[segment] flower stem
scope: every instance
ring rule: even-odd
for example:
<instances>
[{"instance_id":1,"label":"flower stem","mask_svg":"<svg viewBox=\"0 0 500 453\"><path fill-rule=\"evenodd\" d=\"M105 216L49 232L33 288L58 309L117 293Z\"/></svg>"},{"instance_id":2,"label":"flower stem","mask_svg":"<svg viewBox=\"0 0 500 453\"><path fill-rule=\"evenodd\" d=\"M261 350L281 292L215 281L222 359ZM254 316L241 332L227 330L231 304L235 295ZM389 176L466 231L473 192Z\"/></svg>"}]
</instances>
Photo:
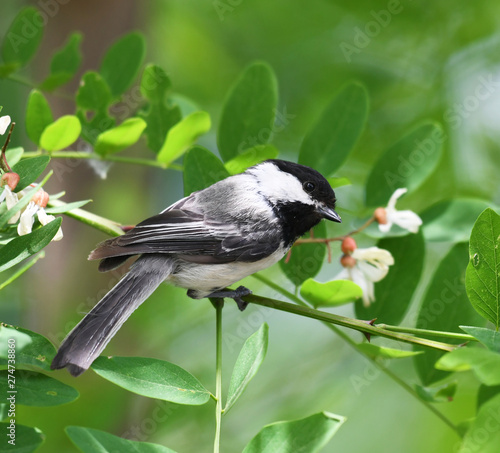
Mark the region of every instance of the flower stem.
<instances>
[{"instance_id":1,"label":"flower stem","mask_svg":"<svg viewBox=\"0 0 500 453\"><path fill-rule=\"evenodd\" d=\"M154 167L164 169L168 169L166 168L182 171L182 166L173 163L167 164L154 160L115 155L109 155L104 157L94 152L70 151L57 151L49 154L51 158L85 159L122 163ZM27 158L46 154L40 151L27 151L22 156L22 158Z\"/></svg>"},{"instance_id":2,"label":"flower stem","mask_svg":"<svg viewBox=\"0 0 500 453\"><path fill-rule=\"evenodd\" d=\"M473 341L479 341L471 335L460 333L455 332L439 331L424 329L413 328L401 326L395 326L384 324L375 324L376 327L389 331L420 335L425 336L439 337L459 340L464 342Z\"/></svg>"},{"instance_id":3,"label":"flower stem","mask_svg":"<svg viewBox=\"0 0 500 453\"><path fill-rule=\"evenodd\" d=\"M222 418L222 311L224 304L224 300L219 298L212 298L210 299L216 310L216 392L215 396L216 402L215 414L216 426L214 444L214 453L219 453L220 447L221 422Z\"/></svg>"}]
</instances>

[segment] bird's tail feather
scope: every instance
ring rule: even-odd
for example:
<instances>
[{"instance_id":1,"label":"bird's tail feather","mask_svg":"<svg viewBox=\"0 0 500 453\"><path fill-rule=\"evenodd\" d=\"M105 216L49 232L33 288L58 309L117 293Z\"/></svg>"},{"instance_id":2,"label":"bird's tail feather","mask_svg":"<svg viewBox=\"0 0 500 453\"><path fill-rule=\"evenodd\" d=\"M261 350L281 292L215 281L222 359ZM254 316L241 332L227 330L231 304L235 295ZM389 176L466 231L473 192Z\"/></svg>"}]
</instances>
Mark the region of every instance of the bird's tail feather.
<instances>
[{"instance_id":1,"label":"bird's tail feather","mask_svg":"<svg viewBox=\"0 0 500 453\"><path fill-rule=\"evenodd\" d=\"M100 354L111 339L136 308L144 302L154 291L173 271L175 267L175 260L165 255L142 255L133 265L130 270L111 291L107 293L104 297L65 338L51 364L52 370L67 367L72 376L77 376L84 372Z\"/></svg>"}]
</instances>

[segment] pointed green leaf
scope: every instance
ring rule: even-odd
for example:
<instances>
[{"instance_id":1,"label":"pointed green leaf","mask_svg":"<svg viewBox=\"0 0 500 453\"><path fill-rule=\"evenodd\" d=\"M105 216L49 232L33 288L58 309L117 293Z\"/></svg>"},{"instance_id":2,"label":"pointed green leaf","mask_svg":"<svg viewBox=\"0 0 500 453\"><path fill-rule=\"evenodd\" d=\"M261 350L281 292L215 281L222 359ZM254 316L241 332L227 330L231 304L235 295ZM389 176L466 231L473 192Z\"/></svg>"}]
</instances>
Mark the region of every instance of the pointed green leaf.
<instances>
[{"instance_id":1,"label":"pointed green leaf","mask_svg":"<svg viewBox=\"0 0 500 453\"><path fill-rule=\"evenodd\" d=\"M418 395L422 400L427 401L433 403L448 402L452 401L457 389L457 383L458 382L454 381L443 384L439 386L426 387L416 384L415 389Z\"/></svg>"},{"instance_id":2,"label":"pointed green leaf","mask_svg":"<svg viewBox=\"0 0 500 453\"><path fill-rule=\"evenodd\" d=\"M490 350L500 353L500 332L492 330L487 328L471 326L459 326L463 331L474 337Z\"/></svg>"},{"instance_id":3,"label":"pointed green leaf","mask_svg":"<svg viewBox=\"0 0 500 453\"><path fill-rule=\"evenodd\" d=\"M145 41L143 35L137 32L133 32L124 36L112 45L106 53L103 59L99 72L110 88L112 94L115 98L125 92L132 85L138 74L145 55Z\"/></svg>"},{"instance_id":4,"label":"pointed green leaf","mask_svg":"<svg viewBox=\"0 0 500 453\"><path fill-rule=\"evenodd\" d=\"M299 286L308 279L316 276L321 269L325 259L326 253L326 248L324 244L320 243L307 243L294 246L291 250L291 256L286 259L282 259L279 263L281 269L288 278L295 286ZM314 238L326 238L326 224L322 220L314 229ZM310 237L310 233L307 233L304 238Z\"/></svg>"},{"instance_id":5,"label":"pointed green leaf","mask_svg":"<svg viewBox=\"0 0 500 453\"><path fill-rule=\"evenodd\" d=\"M344 422L344 417L325 412L321 412L299 420L280 422L275 423L265 426L251 441L244 449L242 453L315 453L320 451L330 440Z\"/></svg>"},{"instance_id":6,"label":"pointed green leaf","mask_svg":"<svg viewBox=\"0 0 500 453\"><path fill-rule=\"evenodd\" d=\"M133 145L138 141L146 127L146 123L143 119L136 117L132 118L128 118L119 125L100 134L97 138L94 151L103 156L122 150Z\"/></svg>"},{"instance_id":7,"label":"pointed green leaf","mask_svg":"<svg viewBox=\"0 0 500 453\"><path fill-rule=\"evenodd\" d=\"M366 354L373 358L377 358L381 357L387 359L394 359L405 358L417 355L423 353L420 351L413 351L390 348L378 346L370 343L362 343L357 345L357 348Z\"/></svg>"},{"instance_id":8,"label":"pointed green leaf","mask_svg":"<svg viewBox=\"0 0 500 453\"><path fill-rule=\"evenodd\" d=\"M464 281L467 256L467 245L462 243L454 246L439 264L429 284L418 313L416 327L421 329L440 330L455 332L460 331L458 326L467 323L481 324L481 318L473 309L468 300L465 290ZM426 348L415 347L414 350L423 350L424 354L414 357L416 369L423 385L428 386L446 377L447 373L435 369L434 364L444 353ZM448 341L454 343L453 339Z\"/></svg>"},{"instance_id":9,"label":"pointed green leaf","mask_svg":"<svg viewBox=\"0 0 500 453\"><path fill-rule=\"evenodd\" d=\"M490 203L477 199L462 199L458 198L453 200L439 202L422 212L420 216L423 222L423 229L424 235L427 241L468 242L472 228L479 214L488 207Z\"/></svg>"},{"instance_id":10,"label":"pointed green leaf","mask_svg":"<svg viewBox=\"0 0 500 453\"><path fill-rule=\"evenodd\" d=\"M498 330L500 326L500 216L488 207L478 218L472 230L469 251L469 263L467 267L466 278L467 294L474 308L480 315L494 324Z\"/></svg>"},{"instance_id":11,"label":"pointed green leaf","mask_svg":"<svg viewBox=\"0 0 500 453\"><path fill-rule=\"evenodd\" d=\"M368 95L366 89L358 83L350 83L344 86L341 90L325 109L316 123L308 132L301 145L298 162L316 169L326 176L332 175L343 163L361 135L366 122L368 111Z\"/></svg>"},{"instance_id":12,"label":"pointed green leaf","mask_svg":"<svg viewBox=\"0 0 500 453\"><path fill-rule=\"evenodd\" d=\"M393 192L398 188L406 188L411 192L416 190L436 168L441 156L442 144L446 138L440 124L430 123L426 123L414 129L382 154L369 175L366 186L366 204L371 207L385 206Z\"/></svg>"},{"instance_id":13,"label":"pointed green leaf","mask_svg":"<svg viewBox=\"0 0 500 453\"><path fill-rule=\"evenodd\" d=\"M464 437L461 445L457 452L462 453L480 452L481 453L498 453L500 442L500 431L498 428L499 420L498 415L500 411L500 395L497 395L485 403L480 409L476 417Z\"/></svg>"},{"instance_id":14,"label":"pointed green leaf","mask_svg":"<svg viewBox=\"0 0 500 453\"><path fill-rule=\"evenodd\" d=\"M27 7L20 11L13 21L5 34L2 44L2 55L4 63L15 65L15 67L20 67L25 65L34 55L40 43L43 33L44 21L37 9L32 7Z\"/></svg>"},{"instance_id":15,"label":"pointed green leaf","mask_svg":"<svg viewBox=\"0 0 500 453\"><path fill-rule=\"evenodd\" d=\"M157 161L169 164L178 158L196 141L199 136L209 131L211 126L211 122L209 114L203 111L198 111L192 113L184 118L169 130L165 141L157 156Z\"/></svg>"},{"instance_id":16,"label":"pointed green leaf","mask_svg":"<svg viewBox=\"0 0 500 453\"><path fill-rule=\"evenodd\" d=\"M37 253L50 243L61 225L62 219L61 217L55 219L46 225L36 230L29 234L15 238L3 247L0 257L0 272L1 272L15 265L32 255Z\"/></svg>"},{"instance_id":17,"label":"pointed green leaf","mask_svg":"<svg viewBox=\"0 0 500 453\"><path fill-rule=\"evenodd\" d=\"M140 89L143 96L152 103L162 103L166 93L171 87L171 82L165 71L160 66L153 64L149 64L144 70L141 81Z\"/></svg>"},{"instance_id":18,"label":"pointed green leaf","mask_svg":"<svg viewBox=\"0 0 500 453\"><path fill-rule=\"evenodd\" d=\"M50 161L50 156L38 156L32 158L24 159L20 161L12 167L12 171L19 174L20 180L15 190L17 193L27 187L37 179L38 179L45 169Z\"/></svg>"},{"instance_id":19,"label":"pointed green leaf","mask_svg":"<svg viewBox=\"0 0 500 453\"><path fill-rule=\"evenodd\" d=\"M274 159L278 157L279 151L272 145L258 145L246 150L233 158L224 165L230 174L237 174L243 172L248 168L261 162L270 159Z\"/></svg>"},{"instance_id":20,"label":"pointed green leaf","mask_svg":"<svg viewBox=\"0 0 500 453\"><path fill-rule=\"evenodd\" d=\"M385 278L375 284L375 302L368 307L364 306L361 300L357 301L355 305L356 316L361 319L373 319L377 318L377 322L382 322L388 324L398 325L404 318L421 277L425 254L425 246L422 234L411 234L401 237L384 238L377 243L378 247L387 250L393 255L395 264L390 267L389 272Z\"/></svg>"},{"instance_id":21,"label":"pointed green leaf","mask_svg":"<svg viewBox=\"0 0 500 453\"><path fill-rule=\"evenodd\" d=\"M68 436L71 440L79 449L82 453L115 453L119 452L124 453L175 453L174 451L166 447L160 445L147 442L141 442L125 439L96 429L74 426L69 426L65 429Z\"/></svg>"},{"instance_id":22,"label":"pointed green leaf","mask_svg":"<svg viewBox=\"0 0 500 453\"><path fill-rule=\"evenodd\" d=\"M45 128L40 139L40 147L48 151L58 151L71 145L77 140L81 132L81 125L79 119L73 115L66 115L61 117Z\"/></svg>"},{"instance_id":23,"label":"pointed green leaf","mask_svg":"<svg viewBox=\"0 0 500 453\"><path fill-rule=\"evenodd\" d=\"M31 91L28 99L26 115L26 131L29 138L38 146L40 145L40 139L42 134L46 127L54 121L50 107L44 95L38 90L35 89Z\"/></svg>"},{"instance_id":24,"label":"pointed green leaf","mask_svg":"<svg viewBox=\"0 0 500 453\"><path fill-rule=\"evenodd\" d=\"M131 357L106 357L100 356L92 365L92 369L102 377L127 390L147 397L160 399L186 405L200 405L206 403L210 397L210 392L204 388L195 377L180 367L171 363L153 358Z\"/></svg>"},{"instance_id":25,"label":"pointed green leaf","mask_svg":"<svg viewBox=\"0 0 500 453\"><path fill-rule=\"evenodd\" d=\"M223 164L218 157L208 150L200 146L195 146L189 150L184 158L183 164L184 168L183 176L184 184L184 194L187 196L195 191L202 190L217 182L230 176Z\"/></svg>"},{"instance_id":26,"label":"pointed green leaf","mask_svg":"<svg viewBox=\"0 0 500 453\"><path fill-rule=\"evenodd\" d=\"M277 104L277 82L272 68L267 64L259 62L247 67L231 89L224 104L221 116L217 138L220 155L224 161L228 161L247 149L256 145L268 143L271 138Z\"/></svg>"},{"instance_id":27,"label":"pointed green leaf","mask_svg":"<svg viewBox=\"0 0 500 453\"><path fill-rule=\"evenodd\" d=\"M15 375L16 403L21 405L30 406L54 406L64 404L75 400L79 395L77 390L57 380L43 374L31 371L26 371L17 369ZM7 395L8 387L8 375L10 374L6 369L0 372L0 390L2 394Z\"/></svg>"},{"instance_id":28,"label":"pointed green leaf","mask_svg":"<svg viewBox=\"0 0 500 453\"><path fill-rule=\"evenodd\" d=\"M87 71L83 76L76 95L76 103L78 107L84 110L103 111L111 104L112 100L111 90L99 73L91 71Z\"/></svg>"},{"instance_id":29,"label":"pointed green leaf","mask_svg":"<svg viewBox=\"0 0 500 453\"><path fill-rule=\"evenodd\" d=\"M42 83L40 87L41 89L51 91L71 80L81 65L82 59L82 55L80 50L80 46L82 39L82 33L73 33L63 47L55 53L52 59L50 67L50 74Z\"/></svg>"},{"instance_id":30,"label":"pointed green leaf","mask_svg":"<svg viewBox=\"0 0 500 453\"><path fill-rule=\"evenodd\" d=\"M15 435L11 438L15 439L15 444L10 448L3 449L4 452L25 453L30 453L36 450L45 440L45 436L38 428L21 425L16 423L15 426ZM6 433L4 439L1 441L6 442L11 439L10 434L10 421L5 423L0 423L0 428L1 432Z\"/></svg>"},{"instance_id":31,"label":"pointed green leaf","mask_svg":"<svg viewBox=\"0 0 500 453\"><path fill-rule=\"evenodd\" d=\"M268 325L264 323L259 330L249 337L245 342L236 361L231 377L224 414L229 410L244 391L250 381L255 375L260 367L266 355L268 344Z\"/></svg>"},{"instance_id":32,"label":"pointed green leaf","mask_svg":"<svg viewBox=\"0 0 500 453\"><path fill-rule=\"evenodd\" d=\"M307 279L302 285L300 289L301 296L315 307L336 306L352 302L362 297L362 289L356 284L351 281L345 280L336 280L323 283L317 282L312 279Z\"/></svg>"},{"instance_id":33,"label":"pointed green leaf","mask_svg":"<svg viewBox=\"0 0 500 453\"><path fill-rule=\"evenodd\" d=\"M13 339L15 343L16 359L16 364L18 368L26 365L38 367L46 371L50 371L50 363L57 352L51 342L40 334L22 328L0 323L0 366L6 366L8 363L8 347Z\"/></svg>"},{"instance_id":34,"label":"pointed green leaf","mask_svg":"<svg viewBox=\"0 0 500 453\"><path fill-rule=\"evenodd\" d=\"M480 382L488 386L500 385L500 354L489 350L476 347L463 347L447 353L440 358L435 365L437 369L452 372L458 372L472 370Z\"/></svg>"},{"instance_id":35,"label":"pointed green leaf","mask_svg":"<svg viewBox=\"0 0 500 453\"><path fill-rule=\"evenodd\" d=\"M45 212L49 214L59 214L66 213L75 209L77 209L87 204L93 200L84 200L75 202L69 203L60 202L63 203L57 206L50 206L50 200L49 203L49 207L45 208Z\"/></svg>"}]
</instances>

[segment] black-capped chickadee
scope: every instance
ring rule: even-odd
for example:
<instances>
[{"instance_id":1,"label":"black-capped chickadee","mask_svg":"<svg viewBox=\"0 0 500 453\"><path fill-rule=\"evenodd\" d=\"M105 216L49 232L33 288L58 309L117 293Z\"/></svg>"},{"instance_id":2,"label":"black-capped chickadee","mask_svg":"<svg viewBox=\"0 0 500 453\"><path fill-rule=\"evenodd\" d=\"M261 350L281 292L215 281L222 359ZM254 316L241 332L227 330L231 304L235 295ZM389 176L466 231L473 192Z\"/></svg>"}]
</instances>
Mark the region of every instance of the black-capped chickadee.
<instances>
[{"instance_id":1,"label":"black-capped chickadee","mask_svg":"<svg viewBox=\"0 0 500 453\"><path fill-rule=\"evenodd\" d=\"M140 223L124 235L104 241L89 256L90 260L101 259L99 270L104 272L116 268L134 255L140 255L129 271L120 281L82 320L63 341L51 365L52 370L67 367L72 376L78 376L87 369L135 309L146 300L163 281L188 289L187 295L196 299L207 297L226 297L235 299L241 310L246 306L241 298L251 292L242 286L233 291L225 289L230 285L279 261L298 238L324 219L342 222L335 210L335 193L322 175L309 167L281 160L268 160L248 169L243 173L229 177L178 201L160 213Z\"/></svg>"}]
</instances>

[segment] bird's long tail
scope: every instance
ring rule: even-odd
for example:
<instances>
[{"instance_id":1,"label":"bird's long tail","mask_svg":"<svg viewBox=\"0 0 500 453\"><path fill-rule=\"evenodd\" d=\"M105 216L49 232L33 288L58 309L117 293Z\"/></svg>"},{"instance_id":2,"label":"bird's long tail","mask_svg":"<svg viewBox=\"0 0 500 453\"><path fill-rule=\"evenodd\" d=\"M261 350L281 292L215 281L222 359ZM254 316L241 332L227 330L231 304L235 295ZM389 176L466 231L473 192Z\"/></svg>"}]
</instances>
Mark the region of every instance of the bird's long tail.
<instances>
[{"instance_id":1,"label":"bird's long tail","mask_svg":"<svg viewBox=\"0 0 500 453\"><path fill-rule=\"evenodd\" d=\"M72 376L77 376L84 372L100 354L107 344L137 307L142 304L167 277L175 270L175 260L165 255L142 255L133 265L130 270L120 281L82 320L68 335L63 341L51 365L52 370L67 367Z\"/></svg>"}]
</instances>

